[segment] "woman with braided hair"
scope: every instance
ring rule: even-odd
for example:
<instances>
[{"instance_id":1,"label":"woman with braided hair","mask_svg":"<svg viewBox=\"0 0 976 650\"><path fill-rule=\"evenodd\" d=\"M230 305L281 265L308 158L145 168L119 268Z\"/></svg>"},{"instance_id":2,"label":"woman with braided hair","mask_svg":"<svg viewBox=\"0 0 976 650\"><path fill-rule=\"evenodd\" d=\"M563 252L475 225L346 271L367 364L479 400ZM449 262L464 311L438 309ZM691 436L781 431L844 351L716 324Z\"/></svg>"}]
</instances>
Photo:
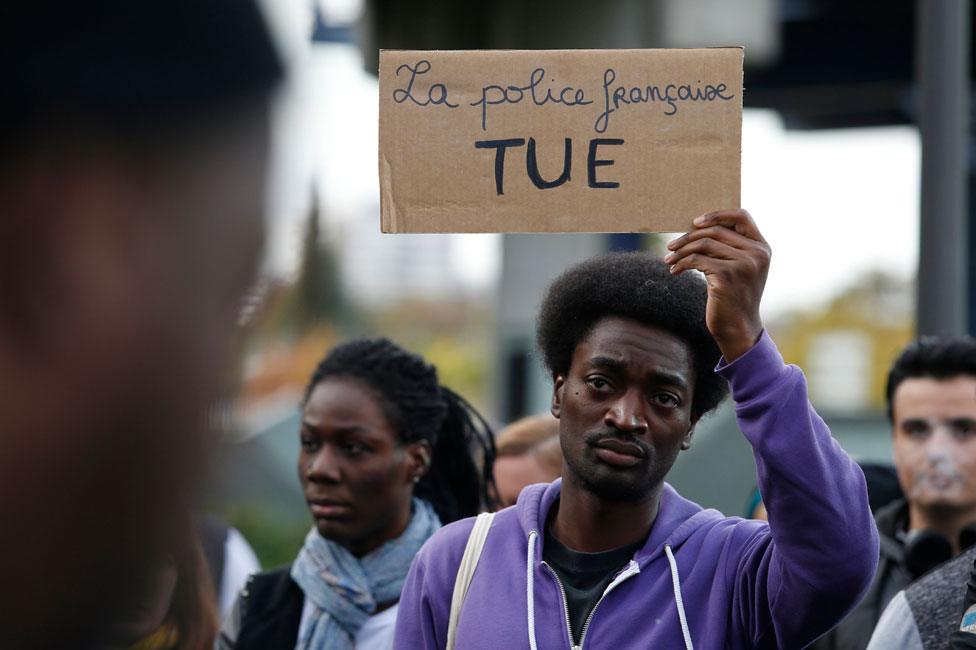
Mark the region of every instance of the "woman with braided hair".
<instances>
[{"instance_id":1,"label":"woman with braided hair","mask_svg":"<svg viewBox=\"0 0 976 650\"><path fill-rule=\"evenodd\" d=\"M352 341L333 349L316 368L303 398L298 474L314 523L295 562L289 567L254 576L242 592L218 639L217 649L390 650L400 592L414 554L440 526L493 507L489 496L494 452L493 433L483 418L462 398L439 383L435 367L386 339Z\"/></svg>"}]
</instances>

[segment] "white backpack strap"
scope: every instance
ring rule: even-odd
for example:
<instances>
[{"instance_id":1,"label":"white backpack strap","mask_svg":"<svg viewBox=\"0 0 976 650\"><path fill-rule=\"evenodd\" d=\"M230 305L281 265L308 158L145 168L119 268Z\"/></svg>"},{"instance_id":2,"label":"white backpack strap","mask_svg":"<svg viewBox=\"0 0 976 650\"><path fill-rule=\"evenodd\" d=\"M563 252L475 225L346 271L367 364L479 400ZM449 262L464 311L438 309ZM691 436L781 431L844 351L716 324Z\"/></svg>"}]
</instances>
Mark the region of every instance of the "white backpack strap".
<instances>
[{"instance_id":1,"label":"white backpack strap","mask_svg":"<svg viewBox=\"0 0 976 650\"><path fill-rule=\"evenodd\" d=\"M481 513L477 517L468 539L458 570L452 596L447 639L446 650L454 650L457 627L461 609L481 555L495 513Z\"/></svg>"}]
</instances>

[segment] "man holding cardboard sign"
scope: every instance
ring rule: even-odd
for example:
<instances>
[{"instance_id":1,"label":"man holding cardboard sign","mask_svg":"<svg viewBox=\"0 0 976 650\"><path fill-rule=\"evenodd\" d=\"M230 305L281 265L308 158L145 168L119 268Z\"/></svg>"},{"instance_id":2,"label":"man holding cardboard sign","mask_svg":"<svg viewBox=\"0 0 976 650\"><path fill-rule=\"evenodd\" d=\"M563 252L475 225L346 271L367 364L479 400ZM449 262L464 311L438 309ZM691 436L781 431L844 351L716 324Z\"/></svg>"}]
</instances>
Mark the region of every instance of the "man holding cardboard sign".
<instances>
[{"instance_id":1,"label":"man holding cardboard sign","mask_svg":"<svg viewBox=\"0 0 976 650\"><path fill-rule=\"evenodd\" d=\"M538 318L538 342L554 382L552 412L560 421L560 439L565 462L561 481L524 488L515 506L497 513L484 538L472 533L474 520L455 522L434 535L417 555L401 596L395 648L531 649L576 648L801 648L832 627L855 604L869 584L877 563L878 544L862 471L839 446L809 403L802 371L785 364L761 323L759 308L771 251L748 213L734 209L696 217L692 231L670 244L671 252L663 261L644 253L613 254L592 259L565 272L549 289ZM690 447L696 422L720 402L730 387L740 427L755 451L759 486L769 513L769 523L730 518L681 498L664 480L679 452ZM706 281L686 270L702 271Z\"/></svg>"}]
</instances>

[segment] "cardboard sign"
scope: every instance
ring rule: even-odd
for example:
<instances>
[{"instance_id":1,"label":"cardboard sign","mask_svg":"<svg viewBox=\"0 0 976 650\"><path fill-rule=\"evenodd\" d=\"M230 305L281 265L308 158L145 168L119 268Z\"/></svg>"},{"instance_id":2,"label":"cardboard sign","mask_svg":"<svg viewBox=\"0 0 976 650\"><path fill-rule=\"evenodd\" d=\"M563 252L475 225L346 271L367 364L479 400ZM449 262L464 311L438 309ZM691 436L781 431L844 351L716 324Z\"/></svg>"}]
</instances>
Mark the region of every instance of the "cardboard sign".
<instances>
[{"instance_id":1,"label":"cardboard sign","mask_svg":"<svg viewBox=\"0 0 976 650\"><path fill-rule=\"evenodd\" d=\"M708 211L739 207L743 57L742 48L670 50L469 51L380 51L379 162L382 232L641 232L689 230L693 217Z\"/></svg>"}]
</instances>

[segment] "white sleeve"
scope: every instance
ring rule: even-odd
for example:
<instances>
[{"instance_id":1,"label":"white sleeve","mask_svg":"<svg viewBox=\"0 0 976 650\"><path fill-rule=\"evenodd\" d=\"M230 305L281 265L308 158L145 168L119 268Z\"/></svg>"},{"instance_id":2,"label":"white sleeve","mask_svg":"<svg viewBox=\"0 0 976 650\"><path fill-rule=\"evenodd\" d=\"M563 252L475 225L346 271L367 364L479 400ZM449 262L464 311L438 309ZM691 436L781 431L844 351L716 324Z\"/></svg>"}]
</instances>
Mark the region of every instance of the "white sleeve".
<instances>
[{"instance_id":1,"label":"white sleeve","mask_svg":"<svg viewBox=\"0 0 976 650\"><path fill-rule=\"evenodd\" d=\"M221 620L226 618L238 594L245 584L249 576L261 570L260 564L253 550L239 531L234 528L229 528L225 542L224 557L224 567L222 581L218 595Z\"/></svg>"},{"instance_id":2,"label":"white sleeve","mask_svg":"<svg viewBox=\"0 0 976 650\"><path fill-rule=\"evenodd\" d=\"M903 650L923 650L923 646L915 619L906 599L904 591L900 591L887 606L877 624L868 645L867 650L889 650L896 648Z\"/></svg>"}]
</instances>

